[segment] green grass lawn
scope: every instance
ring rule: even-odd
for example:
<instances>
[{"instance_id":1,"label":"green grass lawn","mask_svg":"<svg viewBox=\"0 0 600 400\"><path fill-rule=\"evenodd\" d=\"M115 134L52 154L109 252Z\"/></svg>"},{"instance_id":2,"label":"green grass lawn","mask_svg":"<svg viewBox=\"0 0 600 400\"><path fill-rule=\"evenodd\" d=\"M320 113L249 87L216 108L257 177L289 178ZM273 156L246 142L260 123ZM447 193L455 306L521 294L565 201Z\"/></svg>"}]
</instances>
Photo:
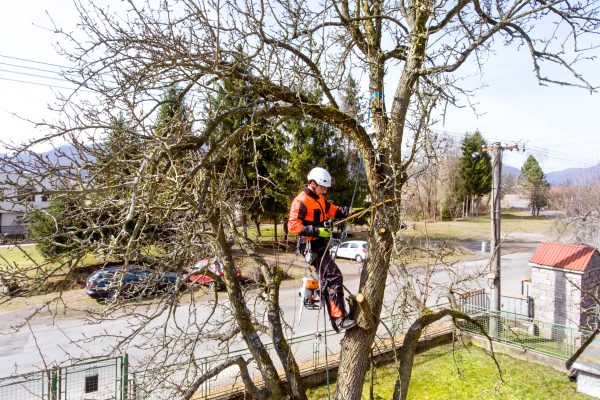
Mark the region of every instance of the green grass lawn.
<instances>
[{"instance_id":1,"label":"green grass lawn","mask_svg":"<svg viewBox=\"0 0 600 400\"><path fill-rule=\"evenodd\" d=\"M4 246L0 247L0 263L4 265L7 264L19 266L28 266L32 264L32 260L38 263L43 263L44 258L35 245L24 245L20 247L14 246Z\"/></svg>"},{"instance_id":2,"label":"green grass lawn","mask_svg":"<svg viewBox=\"0 0 600 400\"><path fill-rule=\"evenodd\" d=\"M407 235L413 235L417 237L428 237L438 239L478 239L490 237L490 218L489 214L477 216L462 220L431 222L416 222L416 229L407 231ZM554 224L555 220L544 216L532 216L528 211L503 211L501 219L502 233L505 235L515 232L540 233L545 234L550 233Z\"/></svg>"},{"instance_id":3,"label":"green grass lawn","mask_svg":"<svg viewBox=\"0 0 600 400\"><path fill-rule=\"evenodd\" d=\"M476 217L472 217L462 220L445 221L431 222L419 221L414 224L415 230L409 229L403 232L405 235L418 237L427 237L435 239L455 239L459 240L464 239L489 239L490 235L490 217L489 212ZM545 216L532 216L529 211L506 210L502 212L502 218L501 222L503 235L509 234L513 232L521 232L546 234L551 232L556 220ZM261 234L260 241L272 241L274 231L272 225L264 224L261 227ZM248 234L251 239L256 240L256 229L250 225L248 228ZM282 224L279 224L277 231L279 240L282 240L283 234ZM350 228L351 232L353 228L351 224Z\"/></svg>"},{"instance_id":4,"label":"green grass lawn","mask_svg":"<svg viewBox=\"0 0 600 400\"><path fill-rule=\"evenodd\" d=\"M497 355L503 374L504 383L499 385L499 378L497 370L491 358L478 346L457 346L457 350L453 353L451 344L430 350L416 357L409 392L409 399L418 400L465 400L470 399L534 400L561 399L578 400L591 399L591 397L575 392L575 382L570 382L566 374L542 365L521 361L501 354ZM397 374L394 365L387 365L376 369L374 383L374 399L391 399ZM327 391L325 386L309 389L309 398L314 400L327 398ZM368 399L370 380L368 373L363 389L363 399ZM332 393L336 388L332 386Z\"/></svg>"}]
</instances>

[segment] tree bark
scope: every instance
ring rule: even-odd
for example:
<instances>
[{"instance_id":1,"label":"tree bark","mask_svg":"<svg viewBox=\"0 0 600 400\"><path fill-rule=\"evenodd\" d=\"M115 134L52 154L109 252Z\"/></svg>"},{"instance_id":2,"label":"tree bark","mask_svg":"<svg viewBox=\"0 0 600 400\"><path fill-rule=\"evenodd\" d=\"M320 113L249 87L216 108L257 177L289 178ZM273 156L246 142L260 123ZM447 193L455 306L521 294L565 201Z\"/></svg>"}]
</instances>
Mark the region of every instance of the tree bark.
<instances>
[{"instance_id":1,"label":"tree bark","mask_svg":"<svg viewBox=\"0 0 600 400\"><path fill-rule=\"evenodd\" d=\"M253 357L265 383L268 394L265 398L272 399L281 399L286 392L285 386L279 377L277 370L253 323L251 311L247 308L240 282L237 277L231 251L226 239L222 223L219 219L220 217L214 215L211 220L213 231L217 233L217 242L219 246L219 259L226 260L223 266L223 278L225 282L229 300L231 302L233 314L238 325L243 338L249 350Z\"/></svg>"},{"instance_id":2,"label":"tree bark","mask_svg":"<svg viewBox=\"0 0 600 400\"><path fill-rule=\"evenodd\" d=\"M375 324L375 328L364 329L368 324L363 315L359 314L359 327L347 331L342 342L342 347L337 388L335 399L343 400L360 399L362 391L364 377L369 366L369 356L371 347L374 340L382 306L390 256L392 248L392 234L385 228L387 224L383 210L376 212L375 222L371 229L369 240L369 255L361 274L361 282L359 290L369 301L370 308Z\"/></svg>"}]
</instances>

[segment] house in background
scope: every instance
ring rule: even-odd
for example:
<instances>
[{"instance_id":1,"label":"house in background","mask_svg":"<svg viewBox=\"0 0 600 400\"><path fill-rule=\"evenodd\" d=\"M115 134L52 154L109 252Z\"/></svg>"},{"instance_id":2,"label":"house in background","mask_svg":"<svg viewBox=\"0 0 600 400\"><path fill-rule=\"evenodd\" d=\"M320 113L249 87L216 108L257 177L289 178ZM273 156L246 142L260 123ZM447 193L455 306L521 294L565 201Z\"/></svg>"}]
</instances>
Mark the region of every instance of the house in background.
<instances>
[{"instance_id":1,"label":"house in background","mask_svg":"<svg viewBox=\"0 0 600 400\"><path fill-rule=\"evenodd\" d=\"M566 363L567 370L573 368L577 372L577 391L599 399L600 399L600 336L597 329L590 337L575 353Z\"/></svg>"},{"instance_id":2,"label":"house in background","mask_svg":"<svg viewBox=\"0 0 600 400\"><path fill-rule=\"evenodd\" d=\"M590 330L595 329L598 325L598 305L590 294L600 294L599 288L600 280L600 254L597 249L586 246L544 242L537 249L529 261L529 265L531 269L531 280L530 293L534 303L534 315L537 320L550 322L572 328ZM551 332L551 336L556 336L557 332Z\"/></svg>"},{"instance_id":3,"label":"house in background","mask_svg":"<svg viewBox=\"0 0 600 400\"><path fill-rule=\"evenodd\" d=\"M17 238L24 237L27 227L25 222L27 214L33 210L42 209L48 207L48 200L47 196L35 192L40 191L26 185L18 185L18 179L10 174L0 174L0 241L7 238Z\"/></svg>"}]
</instances>

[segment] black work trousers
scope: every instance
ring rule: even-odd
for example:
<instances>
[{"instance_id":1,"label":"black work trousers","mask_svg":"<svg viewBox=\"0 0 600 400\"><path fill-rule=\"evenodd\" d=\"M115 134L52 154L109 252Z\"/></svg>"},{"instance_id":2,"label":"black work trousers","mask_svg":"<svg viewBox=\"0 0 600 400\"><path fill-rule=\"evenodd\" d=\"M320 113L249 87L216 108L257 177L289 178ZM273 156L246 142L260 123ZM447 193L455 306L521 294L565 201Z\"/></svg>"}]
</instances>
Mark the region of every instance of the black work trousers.
<instances>
[{"instance_id":1,"label":"black work trousers","mask_svg":"<svg viewBox=\"0 0 600 400\"><path fill-rule=\"evenodd\" d=\"M319 277L319 284L321 292L321 299L327 306L328 313L334 330L339 331L337 323L346 316L343 288L343 277L341 271L334 260L333 260L327 247L327 241L322 239L318 239L311 242L311 250L314 255L314 261L311 263L316 270Z\"/></svg>"}]
</instances>

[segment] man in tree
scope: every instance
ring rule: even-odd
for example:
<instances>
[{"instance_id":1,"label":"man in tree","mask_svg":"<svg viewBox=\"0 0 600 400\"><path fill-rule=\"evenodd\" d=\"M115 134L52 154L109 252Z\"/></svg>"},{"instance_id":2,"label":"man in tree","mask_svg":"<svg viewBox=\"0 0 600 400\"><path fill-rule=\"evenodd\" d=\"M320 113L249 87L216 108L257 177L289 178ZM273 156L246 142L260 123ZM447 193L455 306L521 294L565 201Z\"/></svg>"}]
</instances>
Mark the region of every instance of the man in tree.
<instances>
[{"instance_id":1,"label":"man in tree","mask_svg":"<svg viewBox=\"0 0 600 400\"><path fill-rule=\"evenodd\" d=\"M235 1L165 1L155 8L142 1L129 1L119 10L90 1L77 2L80 21L77 34L57 29L62 35L61 46L76 66L69 78L79 90L90 90L98 97L91 102L87 96L62 96L57 108L64 114L57 123L40 121L47 138L25 144L0 164L22 171L25 178L34 170L23 164L21 154L29 154L33 144L54 143L63 136L68 142L98 140L108 118L121 110L131 115L146 150L132 176L115 167L111 171L120 185L90 186L87 165L58 169L53 166L42 171L60 172L59 180L83 170L76 178L80 188L99 194L97 203L83 204L107 210L116 201L120 207L111 224L121 230L120 240L105 245L87 240L78 243L81 250L94 251L105 260L121 254L131 258L152 248L167 248L157 261L165 268L181 263L181 254L191 254L190 246L211 240L211 246L224 261L224 277L236 326L249 349L264 383L264 392L252 397L307 399L299 371L288 342L277 298L280 280L278 269L257 257L265 278L265 325L255 317L236 278L231 247L223 237L236 229L234 215L239 196L231 190L232 177L221 174L220 161L245 134L263 134L254 128L265 120L275 129L292 120L302 123L311 117L345 134L360 150L370 199L375 203L398 198L374 210L370 222L368 257L360 277L359 289L369 306L357 316L361 325L373 316L374 328L348 330L342 345L335 398L357 400L362 397L363 377L371 364L369 359L384 307L385 284L396 252L397 233L401 228L406 185L410 182L409 172L425 147L430 125L451 105L473 104L460 79L472 65L484 72L483 62L501 46L526 49L538 82L583 87L593 92L597 88L575 69L579 61L590 60L579 51L596 49L600 22L600 2L594 0L537 2L423 1L390 2L381 0L309 2ZM181 83L184 96L193 101L190 114L191 131L176 140L155 134L156 115L160 101L155 95L170 82ZM343 110L335 96L350 70L362 72L361 84L367 91L370 128L367 132L360 120ZM222 84L232 93L240 79L244 82L242 95L252 102L204 109ZM147 220L165 222L172 233L167 247L148 242ZM156 336L160 343L185 344L202 336L191 322L186 339ZM266 326L279 360L273 360L259 334ZM219 134L223 123L233 117L246 121L227 135ZM234 237L240 245L248 245L246 254L257 254L241 234ZM307 87L317 86L323 95L316 98L305 93ZM194 355L186 345L185 352L170 348L170 354ZM282 365L287 375L283 381L276 365ZM127 191L127 196L111 196L114 190ZM120 155L119 165L131 165ZM549 38L547 26L557 27ZM155 315L144 319L154 325ZM251 393L261 391L248 383ZM415 310L414 305L406 304L406 311ZM134 218L139 209L145 218Z\"/></svg>"},{"instance_id":2,"label":"man in tree","mask_svg":"<svg viewBox=\"0 0 600 400\"><path fill-rule=\"evenodd\" d=\"M343 289L343 279L341 271L327 250L332 231L324 225L327 219L342 218L347 216L350 210L346 207L337 206L326 200L324 196L332 182L330 174L324 168L316 167L311 170L307 177L307 187L299 194L295 198L292 203L289 219L289 231L299 237L301 252L306 255L308 262L316 269L319 276L322 300L326 303L330 319L334 330L338 331L356 326L356 321L349 318L345 308Z\"/></svg>"}]
</instances>

